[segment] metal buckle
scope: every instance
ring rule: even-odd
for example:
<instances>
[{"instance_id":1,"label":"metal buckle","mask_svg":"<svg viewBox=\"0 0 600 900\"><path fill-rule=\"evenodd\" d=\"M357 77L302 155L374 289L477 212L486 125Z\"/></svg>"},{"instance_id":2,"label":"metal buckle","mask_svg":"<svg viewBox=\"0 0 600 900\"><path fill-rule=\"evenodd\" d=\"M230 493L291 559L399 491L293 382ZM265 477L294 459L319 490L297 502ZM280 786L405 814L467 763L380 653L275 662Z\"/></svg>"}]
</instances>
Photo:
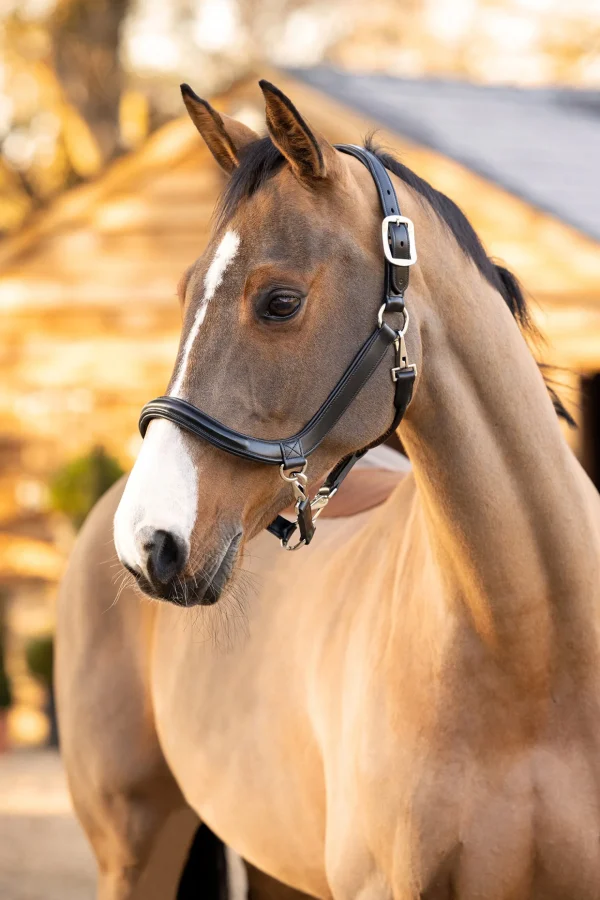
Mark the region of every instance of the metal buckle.
<instances>
[{"instance_id":1,"label":"metal buckle","mask_svg":"<svg viewBox=\"0 0 600 900\"><path fill-rule=\"evenodd\" d=\"M408 327L409 319L408 310L405 308L402 312L404 319L402 328L396 332L397 338L403 337L406 333ZM384 316L387 311L387 303L384 302L379 309L377 319L379 328L383 327Z\"/></svg>"},{"instance_id":2,"label":"metal buckle","mask_svg":"<svg viewBox=\"0 0 600 900\"><path fill-rule=\"evenodd\" d=\"M413 221L403 215L389 215L384 218L382 222L382 237L384 252L387 261L393 265L407 267L413 265L417 260L417 256ZM390 224L405 224L408 232L410 256L406 259L397 258L393 257L389 243L389 228Z\"/></svg>"}]
</instances>

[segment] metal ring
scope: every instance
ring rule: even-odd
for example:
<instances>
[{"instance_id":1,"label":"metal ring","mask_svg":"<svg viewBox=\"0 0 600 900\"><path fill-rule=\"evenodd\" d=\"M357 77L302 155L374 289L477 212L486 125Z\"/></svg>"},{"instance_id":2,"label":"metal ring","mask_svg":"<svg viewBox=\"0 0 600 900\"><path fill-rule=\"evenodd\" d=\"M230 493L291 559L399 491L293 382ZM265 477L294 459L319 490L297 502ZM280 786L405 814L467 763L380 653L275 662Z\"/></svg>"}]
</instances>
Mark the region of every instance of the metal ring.
<instances>
[{"instance_id":1,"label":"metal ring","mask_svg":"<svg viewBox=\"0 0 600 900\"><path fill-rule=\"evenodd\" d=\"M409 316L408 311L405 307L402 312L404 319L402 329L396 332L398 337L403 337L406 333L408 326L409 320ZM378 326L381 328L383 324L383 318L387 307L387 303L383 303L379 309L378 314Z\"/></svg>"},{"instance_id":2,"label":"metal ring","mask_svg":"<svg viewBox=\"0 0 600 900\"><path fill-rule=\"evenodd\" d=\"M287 475L283 464L280 465L280 475L283 480L291 483L299 481L305 485L307 482L307 477L305 474L307 468L308 462L305 462L299 471L292 471L290 475Z\"/></svg>"},{"instance_id":3,"label":"metal ring","mask_svg":"<svg viewBox=\"0 0 600 900\"><path fill-rule=\"evenodd\" d=\"M407 331L409 322L409 314L406 308L403 310L404 320L402 329L397 332L397 337L400 338L404 337Z\"/></svg>"}]
</instances>

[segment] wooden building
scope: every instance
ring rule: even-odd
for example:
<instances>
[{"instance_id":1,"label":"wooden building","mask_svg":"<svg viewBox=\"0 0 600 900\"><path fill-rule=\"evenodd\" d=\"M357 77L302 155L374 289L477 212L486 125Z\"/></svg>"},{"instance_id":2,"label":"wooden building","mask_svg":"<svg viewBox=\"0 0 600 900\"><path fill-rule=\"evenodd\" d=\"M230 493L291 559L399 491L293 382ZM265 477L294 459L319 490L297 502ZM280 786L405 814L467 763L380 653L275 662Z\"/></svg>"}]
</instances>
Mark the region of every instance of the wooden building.
<instances>
[{"instance_id":1,"label":"wooden building","mask_svg":"<svg viewBox=\"0 0 600 900\"><path fill-rule=\"evenodd\" d=\"M12 593L11 619L16 645L33 631L52 623L52 597L73 536L63 522L47 512L47 481L53 471L62 463L100 443L129 467L138 450L137 417L143 402L165 390L178 342L179 313L174 289L181 273L203 250L215 199L223 185L220 173L189 120L184 117L163 127L138 151L118 161L96 181L67 193L19 234L0 245L0 302L3 326L0 362L0 580ZM404 162L459 203L468 215L490 253L513 269L536 300L536 319L550 340L543 352L548 360L569 369L559 377L567 387L565 398L579 418L581 375L591 380L600 370L600 254L597 240L434 149L423 146L386 127L380 130L379 140L399 154ZM332 141L358 142L381 121L286 73L271 76L296 101L303 114ZM256 84L242 84L215 102L216 106L255 125L262 121L262 98ZM577 452L592 454L600 435L600 399L597 395L585 428L571 437ZM25 678L19 699L28 702Z\"/></svg>"}]
</instances>

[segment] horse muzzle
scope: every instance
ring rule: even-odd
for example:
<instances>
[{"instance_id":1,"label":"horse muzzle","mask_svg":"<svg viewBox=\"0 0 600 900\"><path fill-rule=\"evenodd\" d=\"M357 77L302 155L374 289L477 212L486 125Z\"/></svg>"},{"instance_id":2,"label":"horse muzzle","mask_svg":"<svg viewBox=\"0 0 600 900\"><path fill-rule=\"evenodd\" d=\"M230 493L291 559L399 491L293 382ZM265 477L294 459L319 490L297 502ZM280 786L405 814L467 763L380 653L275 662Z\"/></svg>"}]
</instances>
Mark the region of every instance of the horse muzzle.
<instances>
[{"instance_id":1,"label":"horse muzzle","mask_svg":"<svg viewBox=\"0 0 600 900\"><path fill-rule=\"evenodd\" d=\"M218 548L202 565L191 566L189 546L175 535L167 531L147 529L140 540L141 568L128 565L126 561L122 563L132 575L141 591L152 598L167 601L182 607L216 604L233 574L240 550L242 535L239 533L223 540Z\"/></svg>"}]
</instances>

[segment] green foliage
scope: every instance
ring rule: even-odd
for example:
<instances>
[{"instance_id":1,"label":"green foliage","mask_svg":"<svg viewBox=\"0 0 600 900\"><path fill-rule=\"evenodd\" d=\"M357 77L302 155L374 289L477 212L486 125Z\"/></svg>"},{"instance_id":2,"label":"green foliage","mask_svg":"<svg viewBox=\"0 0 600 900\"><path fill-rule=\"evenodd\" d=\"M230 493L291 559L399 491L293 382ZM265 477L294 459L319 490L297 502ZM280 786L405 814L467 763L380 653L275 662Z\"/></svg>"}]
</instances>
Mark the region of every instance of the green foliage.
<instances>
[{"instance_id":1,"label":"green foliage","mask_svg":"<svg viewBox=\"0 0 600 900\"><path fill-rule=\"evenodd\" d=\"M28 668L31 674L41 682L46 687L50 690L53 680L54 648L54 640L52 635L45 635L33 639L29 641L26 647L26 659Z\"/></svg>"},{"instance_id":2,"label":"green foliage","mask_svg":"<svg viewBox=\"0 0 600 900\"><path fill-rule=\"evenodd\" d=\"M68 516L75 527L79 528L96 502L123 473L123 469L115 458L106 453L103 447L99 446L94 448L86 455L73 460L60 469L55 475L50 485L50 497L52 507Z\"/></svg>"}]
</instances>

